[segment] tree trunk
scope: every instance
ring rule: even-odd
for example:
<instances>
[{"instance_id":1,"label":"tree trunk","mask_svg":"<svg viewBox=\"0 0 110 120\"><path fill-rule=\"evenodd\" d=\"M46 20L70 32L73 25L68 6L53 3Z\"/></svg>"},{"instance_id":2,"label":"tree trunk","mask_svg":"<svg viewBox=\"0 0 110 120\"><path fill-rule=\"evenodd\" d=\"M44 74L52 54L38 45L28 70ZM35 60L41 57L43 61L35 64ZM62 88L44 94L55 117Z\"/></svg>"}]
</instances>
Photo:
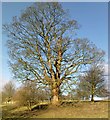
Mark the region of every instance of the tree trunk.
<instances>
[{"instance_id":1,"label":"tree trunk","mask_svg":"<svg viewBox=\"0 0 110 120\"><path fill-rule=\"evenodd\" d=\"M51 101L52 105L57 105L55 106L59 105L59 87L56 87L52 89L52 97Z\"/></svg>"},{"instance_id":2,"label":"tree trunk","mask_svg":"<svg viewBox=\"0 0 110 120\"><path fill-rule=\"evenodd\" d=\"M94 102L94 95L92 93L91 97L91 101Z\"/></svg>"},{"instance_id":3,"label":"tree trunk","mask_svg":"<svg viewBox=\"0 0 110 120\"><path fill-rule=\"evenodd\" d=\"M95 86L94 88L94 83L92 83L92 87L91 96L91 101L94 102L94 94L95 90L94 92L95 88L94 90Z\"/></svg>"}]
</instances>

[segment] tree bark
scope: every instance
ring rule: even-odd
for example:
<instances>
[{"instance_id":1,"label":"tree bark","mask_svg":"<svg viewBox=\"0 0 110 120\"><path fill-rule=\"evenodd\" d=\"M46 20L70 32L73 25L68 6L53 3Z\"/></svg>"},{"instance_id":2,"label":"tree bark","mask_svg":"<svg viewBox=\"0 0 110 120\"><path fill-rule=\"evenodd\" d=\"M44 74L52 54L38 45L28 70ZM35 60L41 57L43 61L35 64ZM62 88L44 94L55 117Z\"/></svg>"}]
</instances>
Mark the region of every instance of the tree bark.
<instances>
[{"instance_id":1,"label":"tree bark","mask_svg":"<svg viewBox=\"0 0 110 120\"><path fill-rule=\"evenodd\" d=\"M52 105L57 105L55 106L59 105L59 87L58 86L52 89L52 97L51 101Z\"/></svg>"}]
</instances>

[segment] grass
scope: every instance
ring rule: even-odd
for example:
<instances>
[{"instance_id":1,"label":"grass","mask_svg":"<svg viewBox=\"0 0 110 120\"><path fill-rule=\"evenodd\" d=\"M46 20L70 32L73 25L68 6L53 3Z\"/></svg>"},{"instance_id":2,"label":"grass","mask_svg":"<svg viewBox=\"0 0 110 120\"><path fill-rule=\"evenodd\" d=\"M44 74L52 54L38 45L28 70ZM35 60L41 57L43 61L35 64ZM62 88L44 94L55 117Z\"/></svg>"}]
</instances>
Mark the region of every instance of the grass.
<instances>
[{"instance_id":1,"label":"grass","mask_svg":"<svg viewBox=\"0 0 110 120\"><path fill-rule=\"evenodd\" d=\"M108 118L108 102L106 101L107 102L102 101L98 102L86 102L88 101L83 102L79 101L81 102L64 102L61 106L57 107L53 107L46 105L48 104L44 104L33 106L33 107L32 111L28 111L27 108L28 107L21 107L17 108L16 106L12 105L2 106L3 114L2 118Z\"/></svg>"}]
</instances>

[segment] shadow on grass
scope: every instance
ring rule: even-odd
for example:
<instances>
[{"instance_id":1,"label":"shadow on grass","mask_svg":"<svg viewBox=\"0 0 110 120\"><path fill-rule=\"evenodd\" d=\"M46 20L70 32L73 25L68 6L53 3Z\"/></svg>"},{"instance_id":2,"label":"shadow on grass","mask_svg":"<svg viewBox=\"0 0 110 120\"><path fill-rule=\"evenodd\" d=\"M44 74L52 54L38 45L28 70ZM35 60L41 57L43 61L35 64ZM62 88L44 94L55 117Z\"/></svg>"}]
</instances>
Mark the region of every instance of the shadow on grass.
<instances>
[{"instance_id":1,"label":"shadow on grass","mask_svg":"<svg viewBox=\"0 0 110 120\"><path fill-rule=\"evenodd\" d=\"M31 111L38 110L44 110L48 109L49 105L47 104L40 104L42 105L38 105L32 108Z\"/></svg>"},{"instance_id":2,"label":"shadow on grass","mask_svg":"<svg viewBox=\"0 0 110 120\"><path fill-rule=\"evenodd\" d=\"M20 110L22 111L18 110L21 108L19 107L18 107L10 105L6 105L2 107L2 120L19 118L19 119L24 118L29 118L33 116L33 115L36 116L43 114L45 111L46 110L48 109L49 105L47 104L39 104L41 105L37 104L39 105L35 105L31 110L30 112L28 109Z\"/></svg>"}]
</instances>

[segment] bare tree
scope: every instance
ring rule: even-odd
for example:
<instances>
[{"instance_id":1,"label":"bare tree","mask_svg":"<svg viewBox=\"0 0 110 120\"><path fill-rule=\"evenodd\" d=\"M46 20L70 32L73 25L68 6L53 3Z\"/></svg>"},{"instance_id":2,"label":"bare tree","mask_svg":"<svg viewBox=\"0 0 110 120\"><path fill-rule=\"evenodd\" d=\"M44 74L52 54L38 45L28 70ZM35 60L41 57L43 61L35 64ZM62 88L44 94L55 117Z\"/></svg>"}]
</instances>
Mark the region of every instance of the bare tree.
<instances>
[{"instance_id":1,"label":"bare tree","mask_svg":"<svg viewBox=\"0 0 110 120\"><path fill-rule=\"evenodd\" d=\"M14 95L15 91L15 84L11 81L10 81L4 85L2 93L2 101L6 101L7 102L11 101Z\"/></svg>"},{"instance_id":2,"label":"bare tree","mask_svg":"<svg viewBox=\"0 0 110 120\"><path fill-rule=\"evenodd\" d=\"M38 102L37 97L37 93L35 84L31 83L33 82L27 81L20 87L19 87L14 96L14 101L16 101L16 104L19 106L27 106L28 109L31 110L31 106L37 103Z\"/></svg>"},{"instance_id":3,"label":"bare tree","mask_svg":"<svg viewBox=\"0 0 110 120\"><path fill-rule=\"evenodd\" d=\"M16 92L15 96L14 94L14 99L16 102L18 106L27 106L28 110L31 110L33 105L34 105L44 100L47 100L49 96L50 95L45 92L47 91L44 91L38 88L37 87L35 83L35 81L25 81L25 83L19 88L18 89Z\"/></svg>"},{"instance_id":4,"label":"bare tree","mask_svg":"<svg viewBox=\"0 0 110 120\"><path fill-rule=\"evenodd\" d=\"M91 95L91 101L94 101L94 96L101 97L107 97L108 93L105 85L104 70L102 64L101 66L97 66L96 64L94 65L92 65L87 73L84 74L86 75L80 76L80 81L78 87L78 91L76 92L79 92L80 97L83 97L90 98Z\"/></svg>"},{"instance_id":5,"label":"bare tree","mask_svg":"<svg viewBox=\"0 0 110 120\"><path fill-rule=\"evenodd\" d=\"M74 81L74 76L82 65L89 64L100 59L102 59L104 51L97 49L97 48L94 44L90 42L86 39L74 39L74 33L77 28L78 30L78 24L76 20L71 20L63 9L60 3L54 2L55 3L50 2L52 3L47 2L49 3L35 3L24 11L18 19L18 17L14 17L12 23L3 25L3 29L8 33L9 41L8 39L8 44L10 59L10 65L14 74L15 78L19 80L26 80L26 76L28 75L28 79L35 80L39 83L46 86L50 88L52 95L52 104L56 104L59 102L59 98L60 86L66 82L73 81Z\"/></svg>"}]
</instances>

